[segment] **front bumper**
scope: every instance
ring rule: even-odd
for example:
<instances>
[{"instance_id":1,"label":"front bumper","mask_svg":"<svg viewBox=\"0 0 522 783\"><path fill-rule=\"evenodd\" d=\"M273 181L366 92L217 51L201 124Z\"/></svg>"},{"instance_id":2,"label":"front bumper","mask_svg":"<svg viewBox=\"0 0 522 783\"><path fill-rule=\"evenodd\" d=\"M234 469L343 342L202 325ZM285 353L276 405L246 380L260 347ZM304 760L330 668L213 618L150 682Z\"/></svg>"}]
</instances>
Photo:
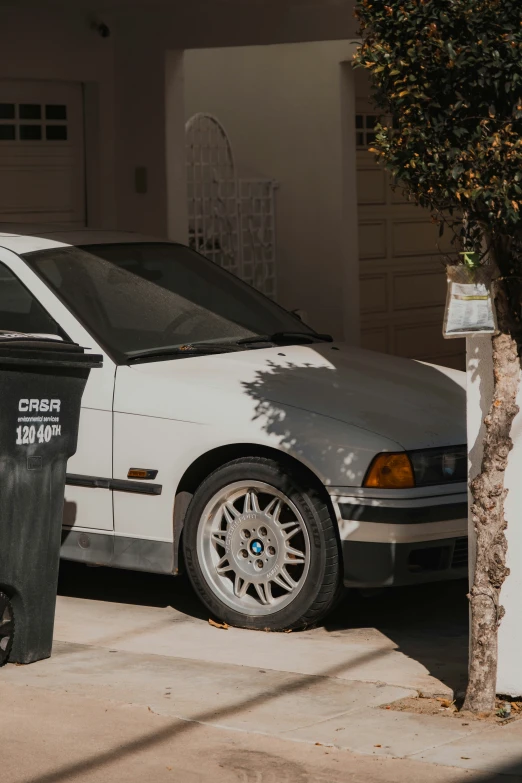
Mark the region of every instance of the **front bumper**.
<instances>
[{"instance_id":1,"label":"front bumper","mask_svg":"<svg viewBox=\"0 0 522 783\"><path fill-rule=\"evenodd\" d=\"M468 575L468 550L467 487L458 484L449 495L447 488L425 488L394 493L372 490L372 494L363 489L354 490L354 495L340 494L339 490L330 490L332 501L337 514L344 564L344 582L345 586L369 588L404 585L463 578Z\"/></svg>"}]
</instances>

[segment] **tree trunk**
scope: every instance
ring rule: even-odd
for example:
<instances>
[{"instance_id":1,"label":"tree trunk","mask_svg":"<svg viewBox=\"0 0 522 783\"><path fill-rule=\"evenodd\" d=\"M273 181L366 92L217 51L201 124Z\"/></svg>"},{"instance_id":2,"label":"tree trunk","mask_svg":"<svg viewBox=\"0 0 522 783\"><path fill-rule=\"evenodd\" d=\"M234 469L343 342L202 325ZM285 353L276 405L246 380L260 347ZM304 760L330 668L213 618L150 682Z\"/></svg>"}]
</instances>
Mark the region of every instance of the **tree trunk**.
<instances>
[{"instance_id":1,"label":"tree trunk","mask_svg":"<svg viewBox=\"0 0 522 783\"><path fill-rule=\"evenodd\" d=\"M496 305L499 333L492 337L494 388L492 404L485 420L486 432L483 444L483 455L480 474L471 482L472 503L471 510L476 536L476 562L473 585L469 596L471 607L471 629L469 682L463 709L475 712L491 712L495 709L498 645L498 628L505 610L500 604L500 590L509 572L506 566L507 542L505 532L507 525L504 515L504 503L508 490L504 487L505 471L512 446L511 433L512 423L519 409L517 403L520 373L520 365L515 328L505 284L501 283L497 289Z\"/></svg>"}]
</instances>

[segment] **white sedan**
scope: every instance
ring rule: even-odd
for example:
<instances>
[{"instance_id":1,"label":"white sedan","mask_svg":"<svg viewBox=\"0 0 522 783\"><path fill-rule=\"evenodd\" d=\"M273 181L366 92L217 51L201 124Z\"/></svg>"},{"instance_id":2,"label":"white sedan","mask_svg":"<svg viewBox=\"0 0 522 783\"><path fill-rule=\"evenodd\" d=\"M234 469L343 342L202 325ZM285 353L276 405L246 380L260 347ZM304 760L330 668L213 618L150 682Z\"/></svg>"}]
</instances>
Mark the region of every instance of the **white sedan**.
<instances>
[{"instance_id":1,"label":"white sedan","mask_svg":"<svg viewBox=\"0 0 522 783\"><path fill-rule=\"evenodd\" d=\"M215 616L235 626L274 630L299 628L316 622L329 610L341 586L376 587L462 577L467 567L467 518L464 373L349 347L314 332L293 315L185 246L121 233L97 232L14 234L0 231L0 329L53 335L79 344L104 357L103 369L92 371L84 394L77 455L69 462L63 524L62 557L83 562L175 575L185 568L201 600Z\"/></svg>"}]
</instances>

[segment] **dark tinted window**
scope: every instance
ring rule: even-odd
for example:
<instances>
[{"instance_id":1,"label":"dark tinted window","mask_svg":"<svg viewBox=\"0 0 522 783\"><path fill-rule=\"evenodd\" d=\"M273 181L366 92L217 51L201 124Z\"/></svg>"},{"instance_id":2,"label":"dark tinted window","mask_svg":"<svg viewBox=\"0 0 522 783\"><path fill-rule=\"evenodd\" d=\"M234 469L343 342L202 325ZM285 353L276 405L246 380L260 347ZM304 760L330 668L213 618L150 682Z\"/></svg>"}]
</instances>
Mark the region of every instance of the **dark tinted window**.
<instances>
[{"instance_id":1,"label":"dark tinted window","mask_svg":"<svg viewBox=\"0 0 522 783\"><path fill-rule=\"evenodd\" d=\"M58 248L28 254L24 257L48 283L98 340L120 361L136 352L154 348L172 348L188 343L233 341L256 334L270 334L281 331L311 331L299 320L253 289L212 262L186 247L170 243L127 243Z\"/></svg>"},{"instance_id":2,"label":"dark tinted window","mask_svg":"<svg viewBox=\"0 0 522 783\"><path fill-rule=\"evenodd\" d=\"M6 266L0 263L0 329L34 333L59 334L60 331L56 323L28 290Z\"/></svg>"}]
</instances>

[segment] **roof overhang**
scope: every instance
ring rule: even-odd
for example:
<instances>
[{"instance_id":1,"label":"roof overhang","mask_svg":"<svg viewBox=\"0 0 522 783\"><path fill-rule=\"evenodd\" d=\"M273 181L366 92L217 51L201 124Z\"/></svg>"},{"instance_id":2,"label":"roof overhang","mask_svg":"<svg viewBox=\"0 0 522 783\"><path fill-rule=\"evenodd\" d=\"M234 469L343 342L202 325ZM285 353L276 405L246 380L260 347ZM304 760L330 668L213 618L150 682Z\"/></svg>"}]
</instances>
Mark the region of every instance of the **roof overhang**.
<instances>
[{"instance_id":1,"label":"roof overhang","mask_svg":"<svg viewBox=\"0 0 522 783\"><path fill-rule=\"evenodd\" d=\"M27 12L27 24L31 23L30 11L47 12L58 11L63 18L81 16L106 23L115 37L119 30L131 28L140 32L143 37L153 35L167 48L181 49L353 39L357 36L357 23L354 17L355 0L100 0L96 3L88 0L2 0L3 8Z\"/></svg>"}]
</instances>

